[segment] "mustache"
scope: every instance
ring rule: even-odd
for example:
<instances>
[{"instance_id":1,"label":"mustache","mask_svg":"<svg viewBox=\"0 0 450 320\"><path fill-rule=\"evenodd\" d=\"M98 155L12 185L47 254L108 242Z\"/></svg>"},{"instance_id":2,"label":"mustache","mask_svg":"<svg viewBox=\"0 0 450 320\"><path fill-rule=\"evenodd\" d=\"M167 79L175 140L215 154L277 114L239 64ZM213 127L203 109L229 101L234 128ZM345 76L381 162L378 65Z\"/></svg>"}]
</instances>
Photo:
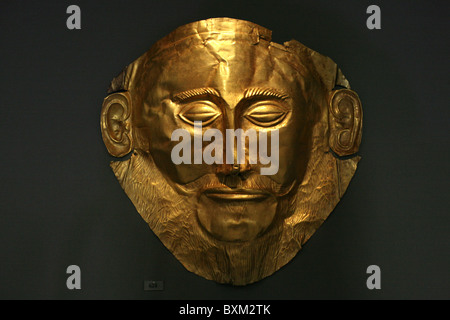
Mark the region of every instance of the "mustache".
<instances>
[{"instance_id":1,"label":"mustache","mask_svg":"<svg viewBox=\"0 0 450 320\"><path fill-rule=\"evenodd\" d=\"M238 175L227 175L211 173L206 174L191 182L184 185L177 185L181 192L187 195L189 194L196 193L200 194L210 189L218 189L222 188L226 189L253 190L264 191L278 197L286 195L293 189L296 182L294 181L288 185L284 185L280 184L266 176L254 172L245 177Z\"/></svg>"}]
</instances>

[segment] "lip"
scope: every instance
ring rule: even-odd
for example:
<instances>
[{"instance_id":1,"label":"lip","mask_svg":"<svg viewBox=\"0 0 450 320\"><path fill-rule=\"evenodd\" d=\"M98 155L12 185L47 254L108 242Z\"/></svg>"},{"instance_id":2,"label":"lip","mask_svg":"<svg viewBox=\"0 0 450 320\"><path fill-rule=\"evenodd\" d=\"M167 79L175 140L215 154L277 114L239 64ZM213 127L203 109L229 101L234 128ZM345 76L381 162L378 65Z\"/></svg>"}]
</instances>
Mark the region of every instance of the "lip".
<instances>
[{"instance_id":1,"label":"lip","mask_svg":"<svg viewBox=\"0 0 450 320\"><path fill-rule=\"evenodd\" d=\"M254 189L236 189L218 188L209 189L203 192L209 198L220 200L237 200L241 201L248 200L261 200L265 199L271 195L268 192L260 190Z\"/></svg>"}]
</instances>

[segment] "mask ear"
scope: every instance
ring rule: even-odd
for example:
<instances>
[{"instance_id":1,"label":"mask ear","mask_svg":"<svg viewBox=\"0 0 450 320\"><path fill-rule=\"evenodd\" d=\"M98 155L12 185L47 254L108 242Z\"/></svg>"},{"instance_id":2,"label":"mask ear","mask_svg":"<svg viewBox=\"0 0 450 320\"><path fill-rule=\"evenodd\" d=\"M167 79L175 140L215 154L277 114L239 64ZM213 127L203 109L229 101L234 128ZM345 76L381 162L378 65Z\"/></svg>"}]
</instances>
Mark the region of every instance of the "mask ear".
<instances>
[{"instance_id":1,"label":"mask ear","mask_svg":"<svg viewBox=\"0 0 450 320\"><path fill-rule=\"evenodd\" d=\"M362 130L362 109L361 102L356 92L348 89L340 89L332 92L329 101L329 125L330 131L329 144L331 149L339 156L347 156L355 153L358 151L361 140Z\"/></svg>"},{"instance_id":2,"label":"mask ear","mask_svg":"<svg viewBox=\"0 0 450 320\"><path fill-rule=\"evenodd\" d=\"M101 113L101 121L100 121L103 140L109 153L113 156L118 157L122 157L129 153L132 149L132 142L131 121L130 117L131 111L131 100L128 92L121 92L117 93L114 93L106 97L104 100Z\"/></svg>"}]
</instances>

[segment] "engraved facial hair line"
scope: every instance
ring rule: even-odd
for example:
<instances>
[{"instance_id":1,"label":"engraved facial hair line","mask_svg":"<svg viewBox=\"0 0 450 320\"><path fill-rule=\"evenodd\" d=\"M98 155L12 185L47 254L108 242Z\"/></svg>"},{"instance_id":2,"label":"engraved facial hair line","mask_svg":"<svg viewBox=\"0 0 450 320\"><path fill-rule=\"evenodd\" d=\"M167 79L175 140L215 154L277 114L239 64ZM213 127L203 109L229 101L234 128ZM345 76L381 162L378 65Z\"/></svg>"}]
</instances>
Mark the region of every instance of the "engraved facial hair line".
<instances>
[{"instance_id":1,"label":"engraved facial hair line","mask_svg":"<svg viewBox=\"0 0 450 320\"><path fill-rule=\"evenodd\" d=\"M279 99L284 101L290 98L289 95L279 90L270 88L256 88L249 88L244 91L243 97L240 101L251 99L256 97L271 98ZM173 96L171 100L174 102L181 103L189 99L196 97L207 95L216 96L214 97L222 98L220 93L216 89L209 87L204 87L202 88L196 88L188 90L178 93Z\"/></svg>"},{"instance_id":2,"label":"engraved facial hair line","mask_svg":"<svg viewBox=\"0 0 450 320\"><path fill-rule=\"evenodd\" d=\"M220 94L216 89L208 87L205 87L201 88L197 88L188 90L175 94L171 100L174 102L181 103L189 99L196 97L208 95L213 96L220 98L222 98Z\"/></svg>"},{"instance_id":3,"label":"engraved facial hair line","mask_svg":"<svg viewBox=\"0 0 450 320\"><path fill-rule=\"evenodd\" d=\"M207 174L185 185L180 185L182 184L168 182L178 194L187 195L200 194L209 188L229 188L226 184L222 183L214 174ZM239 180L237 189L251 189L264 190L278 197L283 197L291 193L294 188L298 186L298 182L294 180L290 184L285 186L277 185L274 181L269 178L263 181L257 179L242 181L240 177ZM211 177L215 177L212 180Z\"/></svg>"},{"instance_id":4,"label":"engraved facial hair line","mask_svg":"<svg viewBox=\"0 0 450 320\"><path fill-rule=\"evenodd\" d=\"M243 99L249 99L257 97L263 97L279 99L284 101L285 100L289 98L289 95L279 90L270 88L259 88L255 87L257 88L249 88L244 91Z\"/></svg>"}]
</instances>

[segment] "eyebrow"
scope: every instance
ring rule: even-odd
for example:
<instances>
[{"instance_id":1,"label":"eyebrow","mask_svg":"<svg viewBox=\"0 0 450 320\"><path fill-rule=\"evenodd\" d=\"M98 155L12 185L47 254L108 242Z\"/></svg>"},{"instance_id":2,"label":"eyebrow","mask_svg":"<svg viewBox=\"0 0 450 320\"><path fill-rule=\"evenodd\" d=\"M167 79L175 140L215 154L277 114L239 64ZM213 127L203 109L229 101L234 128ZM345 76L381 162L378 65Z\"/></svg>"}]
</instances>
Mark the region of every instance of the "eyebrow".
<instances>
[{"instance_id":1,"label":"eyebrow","mask_svg":"<svg viewBox=\"0 0 450 320\"><path fill-rule=\"evenodd\" d=\"M290 97L285 93L279 90L270 88L249 88L244 91L244 99L249 99L257 97L274 98L282 100L286 100Z\"/></svg>"},{"instance_id":2,"label":"eyebrow","mask_svg":"<svg viewBox=\"0 0 450 320\"><path fill-rule=\"evenodd\" d=\"M271 88L249 88L244 91L243 99L248 99L260 97L265 98L274 98L282 100L285 100L289 98L287 94L279 90ZM178 93L173 96L172 101L179 103L192 98L199 96L203 96L208 95L217 97L221 97L220 93L216 89L208 87L198 88L188 90Z\"/></svg>"},{"instance_id":3,"label":"eyebrow","mask_svg":"<svg viewBox=\"0 0 450 320\"><path fill-rule=\"evenodd\" d=\"M192 89L178 93L173 96L172 101L177 102L182 102L188 99L199 96L211 95L217 97L221 97L221 96L219 92L213 88L207 87L203 87L205 88L198 88Z\"/></svg>"}]
</instances>

